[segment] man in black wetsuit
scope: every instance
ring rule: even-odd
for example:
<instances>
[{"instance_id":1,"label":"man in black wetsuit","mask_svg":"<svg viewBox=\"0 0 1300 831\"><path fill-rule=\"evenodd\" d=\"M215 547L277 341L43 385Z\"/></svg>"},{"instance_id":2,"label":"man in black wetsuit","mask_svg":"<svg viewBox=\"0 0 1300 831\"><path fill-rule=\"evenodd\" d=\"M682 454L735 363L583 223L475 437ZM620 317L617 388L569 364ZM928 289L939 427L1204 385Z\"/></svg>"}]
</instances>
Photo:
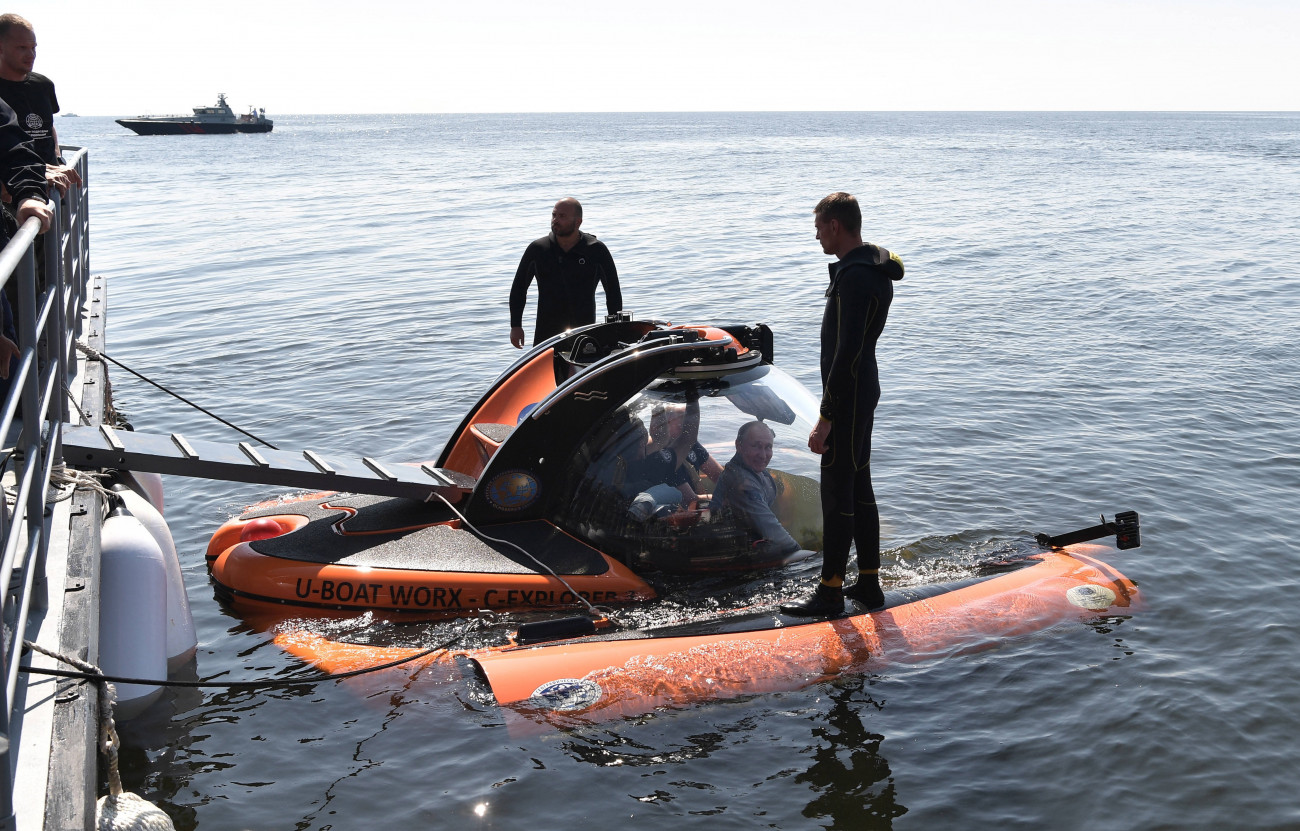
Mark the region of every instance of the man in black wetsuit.
<instances>
[{"instance_id":1,"label":"man in black wetsuit","mask_svg":"<svg viewBox=\"0 0 1300 831\"><path fill-rule=\"evenodd\" d=\"M874 410L880 395L875 346L884 326L893 294L893 282L904 277L902 259L883 248L861 241L861 211L855 197L838 191L821 200L815 208L815 227L824 252L839 259L829 265L830 280L821 333L821 366L823 389L819 420L809 439L809 449L822 456L823 560L820 583L810 599L781 606L783 613L801 616L831 616L843 613L845 595L874 610L884 603L879 580L879 515L871 482L869 464ZM856 543L860 577L854 587L844 587L850 543Z\"/></svg>"},{"instance_id":2,"label":"man in black wetsuit","mask_svg":"<svg viewBox=\"0 0 1300 831\"><path fill-rule=\"evenodd\" d=\"M578 231L582 222L582 207L576 199L564 198L553 207L550 234L531 243L523 255L512 285L509 301L512 346L523 349L525 338L522 319L530 283L536 278L538 286L538 309L533 342L535 344L568 329L595 322L595 290L598 283L603 287L608 312L613 313L622 310L622 300L616 268L608 248L593 235Z\"/></svg>"}]
</instances>

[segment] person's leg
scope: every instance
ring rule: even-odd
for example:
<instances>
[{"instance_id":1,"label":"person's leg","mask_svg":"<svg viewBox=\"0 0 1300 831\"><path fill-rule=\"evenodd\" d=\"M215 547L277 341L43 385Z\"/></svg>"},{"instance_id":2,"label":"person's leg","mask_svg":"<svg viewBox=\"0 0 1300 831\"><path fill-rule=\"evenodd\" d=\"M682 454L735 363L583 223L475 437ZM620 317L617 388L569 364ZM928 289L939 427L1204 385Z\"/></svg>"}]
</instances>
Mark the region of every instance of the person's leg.
<instances>
[{"instance_id":1,"label":"person's leg","mask_svg":"<svg viewBox=\"0 0 1300 831\"><path fill-rule=\"evenodd\" d=\"M837 615L843 612L843 586L849 551L854 531L854 504L853 497L854 471L851 457L846 453L835 454L833 446L824 454L821 475L821 498L823 513L823 559L820 582L812 596L803 602L783 604L780 610L786 614L800 616L824 616Z\"/></svg>"},{"instance_id":2,"label":"person's leg","mask_svg":"<svg viewBox=\"0 0 1300 831\"><path fill-rule=\"evenodd\" d=\"M868 465L857 471L855 478L854 528L853 535L857 553L859 575L857 583L845 589L845 595L863 604L869 609L880 608L884 604L883 591L879 582L880 554L880 530L879 513L875 498Z\"/></svg>"},{"instance_id":3,"label":"person's leg","mask_svg":"<svg viewBox=\"0 0 1300 831\"><path fill-rule=\"evenodd\" d=\"M821 498L823 512L823 562L821 574L821 582L837 587L842 586L847 567L850 545L852 544L855 525L853 493L854 476L851 465L837 464L822 468Z\"/></svg>"},{"instance_id":4,"label":"person's leg","mask_svg":"<svg viewBox=\"0 0 1300 831\"><path fill-rule=\"evenodd\" d=\"M666 506L675 509L682 504L683 497L680 491L675 487L665 484L659 484L650 487L636 496L628 510L629 515L638 520L645 521L656 515L660 509Z\"/></svg>"}]
</instances>

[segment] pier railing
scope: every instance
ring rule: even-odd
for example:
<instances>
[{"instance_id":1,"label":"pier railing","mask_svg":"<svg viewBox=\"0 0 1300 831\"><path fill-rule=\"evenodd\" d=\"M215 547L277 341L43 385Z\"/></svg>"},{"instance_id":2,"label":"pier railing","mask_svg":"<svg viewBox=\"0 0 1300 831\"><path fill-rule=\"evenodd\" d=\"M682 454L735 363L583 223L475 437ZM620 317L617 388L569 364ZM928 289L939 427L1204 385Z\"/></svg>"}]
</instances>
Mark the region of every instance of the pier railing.
<instances>
[{"instance_id":1,"label":"pier railing","mask_svg":"<svg viewBox=\"0 0 1300 831\"><path fill-rule=\"evenodd\" d=\"M0 343L0 364L10 364L0 416L0 471L3 475L5 499L0 502L0 604L4 638L0 659L0 814L0 829L15 828L14 787L25 707L33 704L26 699L26 677L20 673L23 643L37 620L45 617L51 603L63 604L63 596L52 598L47 576L47 557L51 543L51 520L46 504L52 472L61 460L62 423L68 421L70 398L68 387L77 366L75 347L89 283L88 171L86 150L63 147L65 156L81 177L82 185L70 187L65 195L53 194L54 219L48 232L41 234L37 218L27 220L0 253L0 287L5 289L14 326ZM47 758L23 761L24 766L49 763ZM14 345L18 351L11 363Z\"/></svg>"}]
</instances>

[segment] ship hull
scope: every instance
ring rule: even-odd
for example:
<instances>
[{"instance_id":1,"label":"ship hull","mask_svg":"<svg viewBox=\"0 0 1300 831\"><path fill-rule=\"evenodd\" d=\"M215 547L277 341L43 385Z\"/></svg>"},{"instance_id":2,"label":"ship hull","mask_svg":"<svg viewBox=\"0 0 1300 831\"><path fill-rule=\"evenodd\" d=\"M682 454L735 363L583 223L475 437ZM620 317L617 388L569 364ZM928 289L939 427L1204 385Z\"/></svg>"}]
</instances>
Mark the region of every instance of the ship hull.
<instances>
[{"instance_id":1,"label":"ship hull","mask_svg":"<svg viewBox=\"0 0 1300 831\"><path fill-rule=\"evenodd\" d=\"M243 133L268 133L272 131L273 123L269 121L261 123L214 123L189 120L183 121L169 121L146 119L118 119L117 123L140 135L226 134Z\"/></svg>"}]
</instances>

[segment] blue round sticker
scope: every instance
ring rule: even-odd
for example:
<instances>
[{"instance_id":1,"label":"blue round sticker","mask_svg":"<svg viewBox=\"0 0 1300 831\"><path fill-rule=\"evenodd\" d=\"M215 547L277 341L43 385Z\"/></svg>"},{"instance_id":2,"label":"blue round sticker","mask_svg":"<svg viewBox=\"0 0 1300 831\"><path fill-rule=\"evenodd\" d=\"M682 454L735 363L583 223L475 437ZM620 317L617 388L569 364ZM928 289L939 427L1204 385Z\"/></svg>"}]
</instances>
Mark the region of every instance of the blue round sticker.
<instances>
[{"instance_id":1,"label":"blue round sticker","mask_svg":"<svg viewBox=\"0 0 1300 831\"><path fill-rule=\"evenodd\" d=\"M585 709L597 703L603 694L603 690L595 681L569 678L550 681L537 688L528 701L530 705L543 709L566 712Z\"/></svg>"},{"instance_id":2,"label":"blue round sticker","mask_svg":"<svg viewBox=\"0 0 1300 831\"><path fill-rule=\"evenodd\" d=\"M502 473L493 478L486 488L485 494L489 502L498 509L504 511L517 511L527 507L535 502L540 494L540 485L536 479L527 472L515 470Z\"/></svg>"}]
</instances>

